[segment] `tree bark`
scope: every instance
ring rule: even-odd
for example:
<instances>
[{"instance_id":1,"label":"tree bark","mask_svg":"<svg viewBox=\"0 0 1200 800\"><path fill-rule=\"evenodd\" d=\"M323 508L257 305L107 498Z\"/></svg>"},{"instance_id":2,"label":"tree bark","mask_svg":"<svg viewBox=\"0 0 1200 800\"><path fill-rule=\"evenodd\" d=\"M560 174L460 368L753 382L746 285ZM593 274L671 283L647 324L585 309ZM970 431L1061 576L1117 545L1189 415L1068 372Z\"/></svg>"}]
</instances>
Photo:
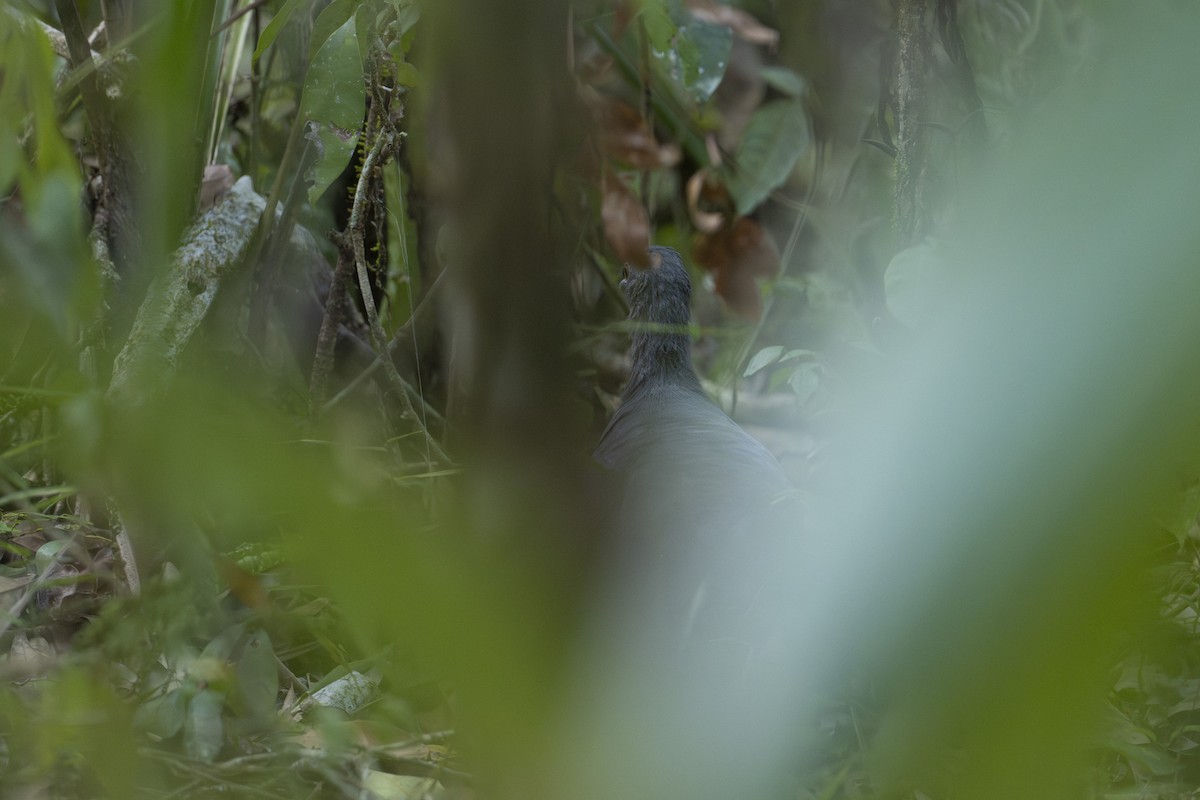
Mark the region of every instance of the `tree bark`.
<instances>
[{"instance_id":1,"label":"tree bark","mask_svg":"<svg viewBox=\"0 0 1200 800\"><path fill-rule=\"evenodd\" d=\"M897 251L919 243L929 231L929 191L930 129L927 125L931 39L930 0L897 0L897 44L895 54L895 102L896 140L894 207L894 225L897 237Z\"/></svg>"}]
</instances>

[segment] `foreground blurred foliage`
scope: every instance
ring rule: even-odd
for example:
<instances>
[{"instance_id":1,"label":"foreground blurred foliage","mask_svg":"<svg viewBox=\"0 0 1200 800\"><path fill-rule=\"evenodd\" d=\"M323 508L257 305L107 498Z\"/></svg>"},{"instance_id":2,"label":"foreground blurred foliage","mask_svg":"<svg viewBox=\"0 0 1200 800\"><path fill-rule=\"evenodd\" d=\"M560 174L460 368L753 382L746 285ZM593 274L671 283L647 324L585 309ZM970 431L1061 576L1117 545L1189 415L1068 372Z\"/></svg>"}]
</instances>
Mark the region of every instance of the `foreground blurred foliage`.
<instances>
[{"instance_id":1,"label":"foreground blurred foliage","mask_svg":"<svg viewBox=\"0 0 1200 800\"><path fill-rule=\"evenodd\" d=\"M1199 344L1193 89L1198 14L1182 5L1034 1L909 3L938 31L923 118L907 125L901 77L888 75L893 9L854 3L560 2L204 1L156 4L8 1L0 18L0 790L11 797L730 796L963 798L1200 796L1200 502L1194 352ZM729 698L649 697L702 730L645 725L622 704L645 688L613 685L638 669L629 653L603 649L622 579L598 574L610 518L587 455L623 377L619 262L641 262L651 238L681 248L696 268L697 360L715 392L757 423L807 496L804 551L775 554L794 568L793 609L779 619L780 645L744 707L712 723ZM924 200L909 218L895 210L894 173L914 130L928 137Z\"/></svg>"}]
</instances>

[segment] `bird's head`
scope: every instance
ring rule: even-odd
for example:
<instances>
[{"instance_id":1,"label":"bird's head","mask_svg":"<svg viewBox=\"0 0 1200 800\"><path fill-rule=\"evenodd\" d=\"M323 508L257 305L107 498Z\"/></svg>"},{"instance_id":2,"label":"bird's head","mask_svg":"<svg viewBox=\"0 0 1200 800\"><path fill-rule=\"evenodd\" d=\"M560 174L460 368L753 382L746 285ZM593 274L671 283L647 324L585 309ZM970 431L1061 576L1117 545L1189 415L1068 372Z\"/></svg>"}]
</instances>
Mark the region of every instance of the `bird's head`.
<instances>
[{"instance_id":1,"label":"bird's head","mask_svg":"<svg viewBox=\"0 0 1200 800\"><path fill-rule=\"evenodd\" d=\"M650 265L647 269L625 266L620 284L628 300L630 309L629 317L633 320L668 325L687 325L690 319L690 306L691 282L678 252L668 247L652 246L650 250Z\"/></svg>"}]
</instances>

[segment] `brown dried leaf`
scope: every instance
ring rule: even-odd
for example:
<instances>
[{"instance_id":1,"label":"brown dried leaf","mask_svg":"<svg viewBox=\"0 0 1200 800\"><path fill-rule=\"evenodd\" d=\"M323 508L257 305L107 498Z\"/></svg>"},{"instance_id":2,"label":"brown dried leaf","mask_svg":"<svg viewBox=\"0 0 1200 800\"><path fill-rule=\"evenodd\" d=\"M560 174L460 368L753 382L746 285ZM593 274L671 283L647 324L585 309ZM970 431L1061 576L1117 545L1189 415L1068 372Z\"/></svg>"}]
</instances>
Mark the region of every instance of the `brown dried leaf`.
<instances>
[{"instance_id":1,"label":"brown dried leaf","mask_svg":"<svg viewBox=\"0 0 1200 800\"><path fill-rule=\"evenodd\" d=\"M205 167L201 184L198 212L202 213L213 207L218 199L232 188L235 182L235 177L230 167L223 164L214 164Z\"/></svg>"},{"instance_id":2,"label":"brown dried leaf","mask_svg":"<svg viewBox=\"0 0 1200 800\"><path fill-rule=\"evenodd\" d=\"M218 569L231 594L246 607L258 610L266 609L270 604L269 598L266 587L260 576L246 570L230 559L221 557L216 560Z\"/></svg>"},{"instance_id":3,"label":"brown dried leaf","mask_svg":"<svg viewBox=\"0 0 1200 800\"><path fill-rule=\"evenodd\" d=\"M678 163L681 157L680 147L672 143L660 144L655 138L646 121L636 109L621 101L593 93L585 93L584 97L599 131L601 147L608 156L618 162L640 170L648 170L671 167Z\"/></svg>"},{"instance_id":4,"label":"brown dried leaf","mask_svg":"<svg viewBox=\"0 0 1200 800\"><path fill-rule=\"evenodd\" d=\"M779 32L762 24L754 16L743 10L723 5L711 0L689 0L686 4L693 17L707 23L730 28L738 36L747 42L772 48L777 45L780 37Z\"/></svg>"},{"instance_id":5,"label":"brown dried leaf","mask_svg":"<svg viewBox=\"0 0 1200 800\"><path fill-rule=\"evenodd\" d=\"M712 174L702 169L692 175L686 185L686 197L688 213L694 227L700 232L706 234L715 233L725 225L732 210L732 201L722 183L710 179Z\"/></svg>"},{"instance_id":6,"label":"brown dried leaf","mask_svg":"<svg viewBox=\"0 0 1200 800\"><path fill-rule=\"evenodd\" d=\"M648 253L650 232L649 223L645 211L637 197L620 179L613 170L607 169L602 184L602 220L606 239L618 260L643 267L649 266Z\"/></svg>"},{"instance_id":7,"label":"brown dried leaf","mask_svg":"<svg viewBox=\"0 0 1200 800\"><path fill-rule=\"evenodd\" d=\"M774 243L764 229L753 219L743 217L713 234L699 236L694 251L695 261L715 273L715 290L733 312L757 322L762 312L762 299L758 281L776 276L780 266L780 255Z\"/></svg>"}]
</instances>

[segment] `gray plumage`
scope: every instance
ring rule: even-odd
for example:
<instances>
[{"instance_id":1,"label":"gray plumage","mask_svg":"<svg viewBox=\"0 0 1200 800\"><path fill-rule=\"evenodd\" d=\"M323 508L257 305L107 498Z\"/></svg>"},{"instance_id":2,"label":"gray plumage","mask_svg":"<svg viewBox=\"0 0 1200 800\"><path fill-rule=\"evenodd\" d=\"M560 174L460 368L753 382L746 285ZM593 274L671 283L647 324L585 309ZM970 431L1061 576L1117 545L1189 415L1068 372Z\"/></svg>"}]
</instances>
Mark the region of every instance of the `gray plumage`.
<instances>
[{"instance_id":1,"label":"gray plumage","mask_svg":"<svg viewBox=\"0 0 1200 800\"><path fill-rule=\"evenodd\" d=\"M628 542L623 574L631 575L629 586L643 595L640 602L663 629L689 643L755 638L747 629L760 627L749 621L760 609L771 566L759 556L769 554L783 526L792 485L768 449L735 424L704 392L692 364L689 325L691 282L678 253L667 247L651 247L652 267L644 270L631 269L621 284L630 304L630 319L639 325L632 334L631 375L619 406L594 451L594 459L620 475L619 525Z\"/></svg>"}]
</instances>

